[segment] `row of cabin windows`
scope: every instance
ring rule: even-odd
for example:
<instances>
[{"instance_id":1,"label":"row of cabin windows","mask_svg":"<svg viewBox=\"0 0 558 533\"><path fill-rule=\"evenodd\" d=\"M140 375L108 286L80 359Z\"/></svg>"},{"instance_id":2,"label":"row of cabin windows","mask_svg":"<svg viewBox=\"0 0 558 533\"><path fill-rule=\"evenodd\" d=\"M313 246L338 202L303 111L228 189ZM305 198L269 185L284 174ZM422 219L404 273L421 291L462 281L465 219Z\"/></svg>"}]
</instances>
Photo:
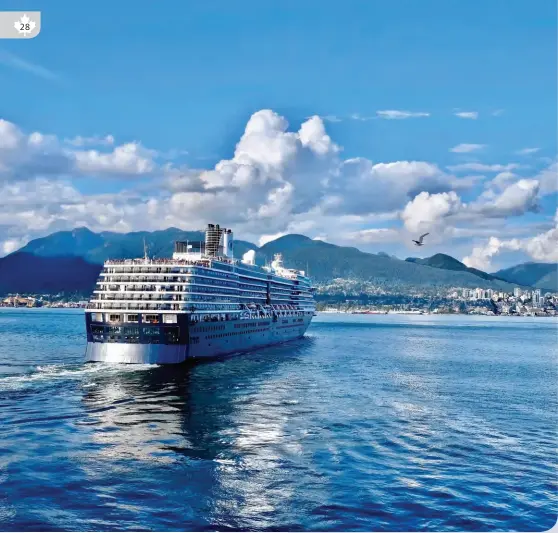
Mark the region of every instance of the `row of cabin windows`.
<instances>
[{"instance_id":1,"label":"row of cabin windows","mask_svg":"<svg viewBox=\"0 0 558 533\"><path fill-rule=\"evenodd\" d=\"M239 285L257 290L268 287L264 279L260 282L252 280L246 280L242 279L236 280L230 280L202 274L187 276L174 276L152 277L147 276L143 277L109 276L101 277L98 284L107 285L114 285L120 283L137 284L143 286L148 283L167 284L174 282L193 284L215 285L222 286L235 287Z\"/></svg>"},{"instance_id":2,"label":"row of cabin windows","mask_svg":"<svg viewBox=\"0 0 558 533\"><path fill-rule=\"evenodd\" d=\"M224 303L222 304L199 304L197 303L194 305L185 306L184 309L194 311L206 310L213 311L223 311L236 310L240 309L240 304L237 303L233 304Z\"/></svg>"},{"instance_id":3,"label":"row of cabin windows","mask_svg":"<svg viewBox=\"0 0 558 533\"><path fill-rule=\"evenodd\" d=\"M210 269L206 269L199 267L187 267L171 269L169 268L135 268L131 267L127 269L104 268L103 273L108 274L122 275L125 274L158 274L163 273L174 274L178 273L189 274L194 274L205 275L218 278L231 279L237 278L234 274Z\"/></svg>"},{"instance_id":4,"label":"row of cabin windows","mask_svg":"<svg viewBox=\"0 0 558 533\"><path fill-rule=\"evenodd\" d=\"M261 332L268 331L268 328L259 328L257 329L240 331L224 333L222 334L210 335L205 338L209 339L220 338L228 337L236 335L245 335L251 333Z\"/></svg>"},{"instance_id":5,"label":"row of cabin windows","mask_svg":"<svg viewBox=\"0 0 558 533\"><path fill-rule=\"evenodd\" d=\"M212 296L205 296L210 294L221 295L228 297L235 297L240 294L242 295L255 296L259 297L266 294L262 293L238 292L237 290L210 288L196 288L178 287L175 289L165 290L149 293L125 293L127 292L98 293L94 299L105 301L114 301L125 300L141 302L156 302L172 300L180 301L186 299L202 299L215 298Z\"/></svg>"},{"instance_id":6,"label":"row of cabin windows","mask_svg":"<svg viewBox=\"0 0 558 533\"><path fill-rule=\"evenodd\" d=\"M235 279L236 275L229 273L221 272L216 270L197 268L193 268L189 269L189 273L190 272L194 274L198 274L212 277L228 279Z\"/></svg>"},{"instance_id":7,"label":"row of cabin windows","mask_svg":"<svg viewBox=\"0 0 558 533\"><path fill-rule=\"evenodd\" d=\"M111 301L128 301L133 302L134 305L147 304L157 305L164 304L172 300L161 298L133 298L129 297L120 299L112 298L96 298L94 299L109 303L98 304L97 308L104 308L98 305L111 305ZM235 303L237 296L217 296L201 294L188 294L187 297L174 300L182 302L187 301L211 301L227 303ZM212 308L217 308L220 306L215 306ZM204 307L205 310L210 308ZM196 303L196 307L200 308Z\"/></svg>"},{"instance_id":8,"label":"row of cabin windows","mask_svg":"<svg viewBox=\"0 0 558 533\"><path fill-rule=\"evenodd\" d=\"M271 325L270 324L269 320L268 322L264 322L260 323L257 322L253 323L239 323L234 325L235 328L245 328L258 326L260 325L267 326Z\"/></svg>"},{"instance_id":9,"label":"row of cabin windows","mask_svg":"<svg viewBox=\"0 0 558 533\"><path fill-rule=\"evenodd\" d=\"M190 291L199 292L226 292L232 294L236 292L229 292L236 289L258 291L266 291L266 285L262 285L245 283L229 282L221 280L215 280L204 278L195 278L201 281L183 280L171 280L167 281L157 280L150 280L154 282L160 282L155 285L149 285L145 284L148 280L143 280L137 283L124 282L122 289L120 284L107 281L99 282L100 290L114 292L154 292L165 291L186 292ZM218 289L209 288L208 285L218 287ZM182 283L179 285L172 285L177 282Z\"/></svg>"},{"instance_id":10,"label":"row of cabin windows","mask_svg":"<svg viewBox=\"0 0 558 533\"><path fill-rule=\"evenodd\" d=\"M205 326L197 329L197 332L203 332L214 331L223 330L225 329L225 325L214 325L212 326Z\"/></svg>"},{"instance_id":11,"label":"row of cabin windows","mask_svg":"<svg viewBox=\"0 0 558 533\"><path fill-rule=\"evenodd\" d=\"M106 332L110 335L128 335L126 336L140 335L140 328L143 335L154 336L160 335L162 330L166 334L172 334L176 333L178 336L179 328L177 327L162 328L158 327L148 327L144 328L134 327L110 326L97 326L93 325L91 328L91 332L95 334L101 334Z\"/></svg>"},{"instance_id":12,"label":"row of cabin windows","mask_svg":"<svg viewBox=\"0 0 558 533\"><path fill-rule=\"evenodd\" d=\"M179 285L173 285L177 282L165 282L153 285L139 284L116 284L102 283L100 289L104 291L109 291L116 294L126 292L163 292L167 291L180 292L190 291L199 292L227 292L233 295L238 290L237 286L232 284L225 285L222 283L194 283L187 281Z\"/></svg>"}]
</instances>

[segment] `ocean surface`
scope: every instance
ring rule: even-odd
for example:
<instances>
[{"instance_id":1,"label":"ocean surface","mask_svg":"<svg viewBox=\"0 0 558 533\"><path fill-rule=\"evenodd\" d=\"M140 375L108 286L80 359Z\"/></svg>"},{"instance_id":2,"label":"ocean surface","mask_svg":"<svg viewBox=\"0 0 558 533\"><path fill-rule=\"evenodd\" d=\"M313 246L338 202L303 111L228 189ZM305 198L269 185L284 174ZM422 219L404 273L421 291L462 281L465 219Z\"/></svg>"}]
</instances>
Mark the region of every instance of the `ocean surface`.
<instances>
[{"instance_id":1,"label":"ocean surface","mask_svg":"<svg viewBox=\"0 0 558 533\"><path fill-rule=\"evenodd\" d=\"M82 310L0 309L0 531L51 530L131 530L448 531L544 531L552 527L557 517L557 323L555 319L447 316L388 316L324 315L317 316L304 339L242 356L181 367L84 365L84 319Z\"/></svg>"}]
</instances>

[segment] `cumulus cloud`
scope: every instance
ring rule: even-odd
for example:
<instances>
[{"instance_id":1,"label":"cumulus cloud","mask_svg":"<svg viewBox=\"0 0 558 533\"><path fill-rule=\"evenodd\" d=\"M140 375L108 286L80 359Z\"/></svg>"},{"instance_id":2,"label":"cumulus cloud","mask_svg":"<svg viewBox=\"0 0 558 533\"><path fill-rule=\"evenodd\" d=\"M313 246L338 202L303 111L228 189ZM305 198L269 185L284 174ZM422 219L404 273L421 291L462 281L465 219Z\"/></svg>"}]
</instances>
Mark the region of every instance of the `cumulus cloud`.
<instances>
[{"instance_id":1,"label":"cumulus cloud","mask_svg":"<svg viewBox=\"0 0 558 533\"><path fill-rule=\"evenodd\" d=\"M477 111L461 111L453 113L457 116L457 117L465 119L470 119L475 120L478 118L479 114Z\"/></svg>"},{"instance_id":2,"label":"cumulus cloud","mask_svg":"<svg viewBox=\"0 0 558 533\"><path fill-rule=\"evenodd\" d=\"M323 211L332 214L348 214L365 215L392 211L399 208L421 191L435 192L451 190L452 186L452 178L440 170L435 164L419 161L399 161L387 163L375 163L365 158L353 158L341 162L333 176L329 179L324 198L321 204Z\"/></svg>"},{"instance_id":3,"label":"cumulus cloud","mask_svg":"<svg viewBox=\"0 0 558 533\"><path fill-rule=\"evenodd\" d=\"M469 256L465 256L462 261L466 266L479 269L485 271L489 271L491 268L491 259L503 250L519 250L521 246L519 239L514 239L503 241L496 237L491 237L485 245L474 248Z\"/></svg>"},{"instance_id":4,"label":"cumulus cloud","mask_svg":"<svg viewBox=\"0 0 558 533\"><path fill-rule=\"evenodd\" d=\"M464 203L455 191L430 194L424 191L419 194L407 203L401 214L401 218L406 229L411 232L432 231L451 233L450 223L463 222L478 223L479 219L494 218L502 218L522 215L529 211L538 212L538 205L539 181L531 179L522 179L504 187L500 192L491 191L470 203Z\"/></svg>"},{"instance_id":5,"label":"cumulus cloud","mask_svg":"<svg viewBox=\"0 0 558 533\"><path fill-rule=\"evenodd\" d=\"M151 173L156 167L154 159L157 152L145 148L139 143L134 142L116 146L109 151L89 150L77 149L94 142L108 146L114 144L114 138L108 135L103 138L85 137L77 137L67 142L60 142L56 136L43 134L39 132L25 133L13 123L0 118L0 179L30 179L34 177L48 175L57 176L78 177L91 174L112 176L143 175Z\"/></svg>"},{"instance_id":6,"label":"cumulus cloud","mask_svg":"<svg viewBox=\"0 0 558 533\"><path fill-rule=\"evenodd\" d=\"M406 205L401 215L405 228L411 232L427 231L432 230L440 226L444 219L461 211L464 207L459 196L453 191L445 193L431 194L426 192L422 192Z\"/></svg>"},{"instance_id":7,"label":"cumulus cloud","mask_svg":"<svg viewBox=\"0 0 558 533\"><path fill-rule=\"evenodd\" d=\"M492 268L491 262L493 258L504 251L522 251L528 254L533 260L543 262L558 262L558 209L555 216L555 227L545 232L539 234L532 237L519 239L517 238L504 240L497 237L490 237L486 243L473 249L470 255L463 258L463 262L468 266L488 271Z\"/></svg>"},{"instance_id":8,"label":"cumulus cloud","mask_svg":"<svg viewBox=\"0 0 558 533\"><path fill-rule=\"evenodd\" d=\"M506 187L512 182L518 179L517 174L507 171L498 173L490 182L486 184L487 189L488 187L500 190Z\"/></svg>"},{"instance_id":9,"label":"cumulus cloud","mask_svg":"<svg viewBox=\"0 0 558 533\"><path fill-rule=\"evenodd\" d=\"M155 164L153 160L154 152L146 149L140 143L129 143L115 147L112 152L105 153L93 150L74 152L73 156L75 159L75 168L83 174L98 174L135 175L147 174L151 172L155 169Z\"/></svg>"},{"instance_id":10,"label":"cumulus cloud","mask_svg":"<svg viewBox=\"0 0 558 533\"><path fill-rule=\"evenodd\" d=\"M474 144L462 143L451 148L450 151L456 153L468 153L477 151L481 150L487 146L484 144Z\"/></svg>"},{"instance_id":11,"label":"cumulus cloud","mask_svg":"<svg viewBox=\"0 0 558 533\"><path fill-rule=\"evenodd\" d=\"M239 237L261 243L287 233L302 233L313 237L326 235L329 241L373 248L376 243L400 242L405 231L419 232L435 229L446 239L466 235L469 228L457 228L458 224L480 225L485 220L497 220L535 210L543 181L550 189L550 171L528 180L512 172L518 165L485 165L470 162L468 170L498 172L480 197L474 198L486 177L478 174L456 176L430 162L407 160L384 162L361 158L343 158L343 148L334 142L326 130L324 118L311 116L298 127L290 128L285 118L270 110L261 110L250 117L231 157L208 169L193 169L162 161L161 152L149 149L139 142L116 144L111 137L76 137L69 142L40 132L25 133L12 122L0 121L0 253L6 253L26 240L64 229L86 226L95 231L110 230L123 231L163 229L172 226L190 229L215 221L234 228ZM118 192L107 194L84 194L75 178L128 177L118 183ZM483 237L490 230L483 226Z\"/></svg>"},{"instance_id":12,"label":"cumulus cloud","mask_svg":"<svg viewBox=\"0 0 558 533\"><path fill-rule=\"evenodd\" d=\"M516 216L521 215L529 211L536 211L538 207L538 195L540 187L539 181L532 179L523 179L506 186L501 193L496 196L486 203L481 202L476 205L478 211L488 216Z\"/></svg>"}]
</instances>

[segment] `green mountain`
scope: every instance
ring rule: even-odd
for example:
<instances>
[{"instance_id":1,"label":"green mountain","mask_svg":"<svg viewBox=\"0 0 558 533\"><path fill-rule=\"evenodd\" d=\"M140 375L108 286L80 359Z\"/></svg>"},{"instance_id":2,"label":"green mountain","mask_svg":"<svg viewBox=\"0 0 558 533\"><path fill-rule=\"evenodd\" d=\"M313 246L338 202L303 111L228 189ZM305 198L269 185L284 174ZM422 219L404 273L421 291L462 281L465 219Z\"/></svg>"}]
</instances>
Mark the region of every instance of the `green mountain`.
<instances>
[{"instance_id":1,"label":"green mountain","mask_svg":"<svg viewBox=\"0 0 558 533\"><path fill-rule=\"evenodd\" d=\"M175 241L198 241L204 239L204 231L186 231L175 228L150 232L144 231L127 233L107 232L95 233L86 228L82 227L69 231L62 231L31 241L19 251L45 257L64 256L78 256L91 263L101 264L107 259L118 259L138 257L144 257L144 239L151 257L168 257L172 255ZM235 254L241 255L250 249L257 249L257 246L251 243L235 239Z\"/></svg>"},{"instance_id":2,"label":"green mountain","mask_svg":"<svg viewBox=\"0 0 558 533\"><path fill-rule=\"evenodd\" d=\"M82 258L73 256L59 257L44 257L19 251L0 259L0 295L10 293L32 293L41 294L72 293L80 293L84 295L89 295L94 285L100 271L101 265L89 263Z\"/></svg>"},{"instance_id":3,"label":"green mountain","mask_svg":"<svg viewBox=\"0 0 558 533\"><path fill-rule=\"evenodd\" d=\"M558 291L558 264L554 263L542 263L528 262L495 272L493 275L508 282L531 286L551 291Z\"/></svg>"},{"instance_id":4,"label":"green mountain","mask_svg":"<svg viewBox=\"0 0 558 533\"><path fill-rule=\"evenodd\" d=\"M175 228L158 231L125 233L107 232L95 233L85 228L78 228L72 231L58 232L43 238L34 240L18 251L0 260L0 293L13 292L51 292L60 290L89 292L92 288L96 277L104 260L143 256L144 238L151 257L171 257L175 240L203 240L203 233L198 231L185 231ZM394 292L400 290L404 293L408 288L461 287L490 287L502 290L511 290L512 285L493 276L467 267L450 256L439 254L428 259L411 259L404 261L381 252L377 254L363 252L353 247L343 247L291 233L259 247L252 243L240 240L235 240L235 256L240 257L248 250L255 250L258 265L272 260L275 253L282 253L287 266L307 271L317 284L326 284L337 278L371 282Z\"/></svg>"},{"instance_id":5,"label":"green mountain","mask_svg":"<svg viewBox=\"0 0 558 533\"><path fill-rule=\"evenodd\" d=\"M287 235L265 244L257 252L269 259L276 253L282 253L286 264L294 268L308 270L311 277L318 283L324 283L336 278L354 279L373 282L392 288L399 286L431 287L440 286L473 287L479 286L508 289L508 284L482 273L488 277L481 277L475 272L470 272L463 264L464 272L451 269L443 269L410 261L404 261L387 255L383 253L377 254L366 253L352 247L343 247L317 240L313 240L302 235Z\"/></svg>"},{"instance_id":6,"label":"green mountain","mask_svg":"<svg viewBox=\"0 0 558 533\"><path fill-rule=\"evenodd\" d=\"M486 280L493 280L498 279L498 276L488 274L480 270L474 268L468 267L464 264L456 259L446 254L439 253L427 258L422 259L418 258L407 258L406 261L441 269L466 272L469 272Z\"/></svg>"}]
</instances>

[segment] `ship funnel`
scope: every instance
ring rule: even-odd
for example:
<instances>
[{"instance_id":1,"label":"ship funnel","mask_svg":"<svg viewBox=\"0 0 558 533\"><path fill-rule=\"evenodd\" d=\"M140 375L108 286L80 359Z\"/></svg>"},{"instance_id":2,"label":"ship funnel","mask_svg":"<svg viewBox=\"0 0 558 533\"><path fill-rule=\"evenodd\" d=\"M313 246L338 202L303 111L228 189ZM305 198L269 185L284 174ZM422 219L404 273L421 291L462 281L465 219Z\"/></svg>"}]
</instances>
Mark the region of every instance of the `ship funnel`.
<instances>
[{"instance_id":1,"label":"ship funnel","mask_svg":"<svg viewBox=\"0 0 558 533\"><path fill-rule=\"evenodd\" d=\"M226 257L233 258L233 232L229 229L225 229L223 232L223 255Z\"/></svg>"},{"instance_id":2,"label":"ship funnel","mask_svg":"<svg viewBox=\"0 0 558 533\"><path fill-rule=\"evenodd\" d=\"M205 234L205 253L209 256L216 256L218 252L221 238L221 233L222 231L219 225L208 224Z\"/></svg>"}]
</instances>

